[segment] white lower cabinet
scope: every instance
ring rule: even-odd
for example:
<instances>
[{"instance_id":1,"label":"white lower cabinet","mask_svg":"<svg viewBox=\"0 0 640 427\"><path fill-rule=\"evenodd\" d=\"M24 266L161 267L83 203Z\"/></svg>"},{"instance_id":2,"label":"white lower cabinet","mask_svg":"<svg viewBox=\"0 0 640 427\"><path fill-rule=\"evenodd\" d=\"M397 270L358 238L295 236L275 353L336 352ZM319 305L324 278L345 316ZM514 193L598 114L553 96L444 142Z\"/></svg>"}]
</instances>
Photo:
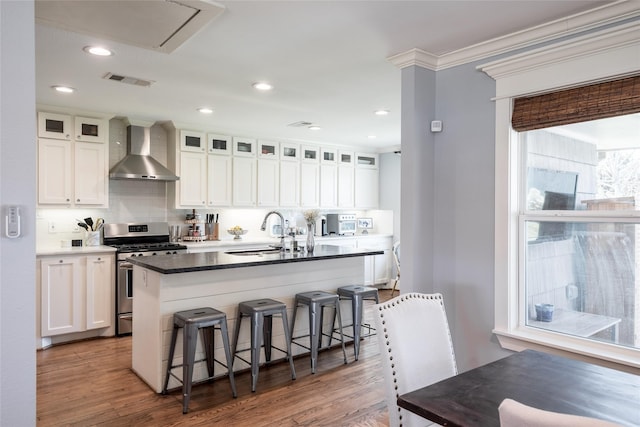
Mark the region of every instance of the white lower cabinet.
<instances>
[{"instance_id":1,"label":"white lower cabinet","mask_svg":"<svg viewBox=\"0 0 640 427\"><path fill-rule=\"evenodd\" d=\"M51 256L39 258L40 266L40 303L41 329L40 336L45 337L84 331L111 326L114 309L114 257L111 253L87 256Z\"/></svg>"},{"instance_id":2,"label":"white lower cabinet","mask_svg":"<svg viewBox=\"0 0 640 427\"><path fill-rule=\"evenodd\" d=\"M358 236L358 249L364 249L383 250L384 254L365 257L365 281L364 285L369 286L382 284L386 284L390 281L392 254L392 237L382 237L372 236L370 237Z\"/></svg>"},{"instance_id":3,"label":"white lower cabinet","mask_svg":"<svg viewBox=\"0 0 640 427\"><path fill-rule=\"evenodd\" d=\"M113 256L109 255L86 256L86 330L108 327L112 324L111 320L114 305L113 301L114 297L113 286L114 263Z\"/></svg>"}]
</instances>

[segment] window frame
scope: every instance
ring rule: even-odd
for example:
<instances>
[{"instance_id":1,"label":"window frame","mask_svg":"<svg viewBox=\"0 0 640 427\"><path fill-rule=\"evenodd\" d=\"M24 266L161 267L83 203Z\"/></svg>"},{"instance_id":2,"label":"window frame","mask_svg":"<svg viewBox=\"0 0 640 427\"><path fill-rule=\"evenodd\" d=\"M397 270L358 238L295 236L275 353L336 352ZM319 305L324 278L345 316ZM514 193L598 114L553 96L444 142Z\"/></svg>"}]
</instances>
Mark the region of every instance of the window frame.
<instances>
[{"instance_id":1,"label":"window frame","mask_svg":"<svg viewBox=\"0 0 640 427\"><path fill-rule=\"evenodd\" d=\"M495 236L494 267L495 283L494 294L495 314L493 330L503 348L518 351L528 348L573 353L617 366L624 365L640 369L640 350L576 337L526 326L523 300L524 296L523 260L524 252L520 250L520 242L524 237L524 224L520 200L522 180L520 167L523 155L519 142L518 133L511 128L511 114L515 98L637 74L640 70L633 60L638 54L640 43L637 36L640 29L640 22L632 22L481 65L476 67L496 80L495 114ZM566 219L585 217L578 212L566 212Z\"/></svg>"}]
</instances>

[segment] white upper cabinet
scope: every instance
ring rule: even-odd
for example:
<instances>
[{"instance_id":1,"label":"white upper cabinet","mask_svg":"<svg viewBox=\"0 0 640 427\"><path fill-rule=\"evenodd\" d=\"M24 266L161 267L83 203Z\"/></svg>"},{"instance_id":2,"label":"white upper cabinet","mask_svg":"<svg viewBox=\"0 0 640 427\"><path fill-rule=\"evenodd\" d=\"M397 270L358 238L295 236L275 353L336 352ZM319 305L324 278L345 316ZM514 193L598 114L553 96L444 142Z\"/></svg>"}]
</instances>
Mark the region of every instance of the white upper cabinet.
<instances>
[{"instance_id":1,"label":"white upper cabinet","mask_svg":"<svg viewBox=\"0 0 640 427\"><path fill-rule=\"evenodd\" d=\"M108 162L108 148L106 144L100 144L84 142L75 142L74 159L74 201L75 205L82 205L103 206L108 204L108 180L107 176Z\"/></svg>"},{"instance_id":2,"label":"white upper cabinet","mask_svg":"<svg viewBox=\"0 0 640 427\"><path fill-rule=\"evenodd\" d=\"M298 162L301 156L300 153L300 145L296 143L289 143L282 142L280 145L280 160L293 161Z\"/></svg>"},{"instance_id":3,"label":"white upper cabinet","mask_svg":"<svg viewBox=\"0 0 640 427\"><path fill-rule=\"evenodd\" d=\"M232 181L233 193L233 205L243 207L256 206L257 168L256 159L247 157L242 157L234 156L233 161L233 177Z\"/></svg>"},{"instance_id":4,"label":"white upper cabinet","mask_svg":"<svg viewBox=\"0 0 640 427\"><path fill-rule=\"evenodd\" d=\"M378 154L372 153L356 153L355 158L355 175L354 179L355 183L354 187L355 195L354 193L355 207L363 209L374 209L378 207L379 199L378 193L379 189Z\"/></svg>"},{"instance_id":5,"label":"white upper cabinet","mask_svg":"<svg viewBox=\"0 0 640 427\"><path fill-rule=\"evenodd\" d=\"M232 159L230 156L208 155L208 176L207 180L208 194L208 206L215 207L231 206L232 202Z\"/></svg>"},{"instance_id":6,"label":"white upper cabinet","mask_svg":"<svg viewBox=\"0 0 640 427\"><path fill-rule=\"evenodd\" d=\"M183 151L205 153L207 150L207 141L205 133L186 130L182 130L180 133L180 149Z\"/></svg>"},{"instance_id":7,"label":"white upper cabinet","mask_svg":"<svg viewBox=\"0 0 640 427\"><path fill-rule=\"evenodd\" d=\"M353 167L355 164L355 155L353 151L343 150L339 150L337 159L339 167L340 166L344 166Z\"/></svg>"},{"instance_id":8,"label":"white upper cabinet","mask_svg":"<svg viewBox=\"0 0 640 427\"><path fill-rule=\"evenodd\" d=\"M320 203L320 176L319 163L308 162L302 162L300 165L300 206L311 208L319 207Z\"/></svg>"},{"instance_id":9,"label":"white upper cabinet","mask_svg":"<svg viewBox=\"0 0 640 427\"><path fill-rule=\"evenodd\" d=\"M258 140L257 145L258 143L258 157L261 158L273 160L277 160L280 158L279 143L277 142L265 140Z\"/></svg>"},{"instance_id":10,"label":"white upper cabinet","mask_svg":"<svg viewBox=\"0 0 640 427\"><path fill-rule=\"evenodd\" d=\"M258 159L257 172L257 205L261 207L278 207L280 202L279 192L280 188L279 184L280 172L280 163L278 160L265 158Z\"/></svg>"},{"instance_id":11,"label":"white upper cabinet","mask_svg":"<svg viewBox=\"0 0 640 427\"><path fill-rule=\"evenodd\" d=\"M232 151L232 137L225 135L213 134L209 133L207 136L207 145L209 154L226 155L231 155Z\"/></svg>"},{"instance_id":12,"label":"white upper cabinet","mask_svg":"<svg viewBox=\"0 0 640 427\"><path fill-rule=\"evenodd\" d=\"M302 146L301 149L302 153L301 154L301 161L308 163L319 163L320 153L319 147L315 146Z\"/></svg>"},{"instance_id":13,"label":"white upper cabinet","mask_svg":"<svg viewBox=\"0 0 640 427\"><path fill-rule=\"evenodd\" d=\"M58 205L66 207L83 206L104 208L108 206L109 199L108 162L108 120L54 113L38 112L38 184L38 204L50 206ZM71 129L74 122L75 128Z\"/></svg>"},{"instance_id":14,"label":"white upper cabinet","mask_svg":"<svg viewBox=\"0 0 640 427\"><path fill-rule=\"evenodd\" d=\"M280 162L280 171L279 190L280 206L285 207L296 207L300 206L300 162L286 161L284 162Z\"/></svg>"},{"instance_id":15,"label":"white upper cabinet","mask_svg":"<svg viewBox=\"0 0 640 427\"><path fill-rule=\"evenodd\" d=\"M104 143L108 141L108 121L103 119L99 119L75 116L74 120L75 128L75 132L74 136L76 141L80 141L98 143Z\"/></svg>"},{"instance_id":16,"label":"white upper cabinet","mask_svg":"<svg viewBox=\"0 0 640 427\"><path fill-rule=\"evenodd\" d=\"M177 182L180 187L180 206L185 207L203 207L207 205L207 178L208 174L207 167L207 156L193 152L182 152L180 158L180 180Z\"/></svg>"},{"instance_id":17,"label":"white upper cabinet","mask_svg":"<svg viewBox=\"0 0 640 427\"><path fill-rule=\"evenodd\" d=\"M356 153L356 167L363 168L378 169L378 154L366 153Z\"/></svg>"},{"instance_id":18,"label":"white upper cabinet","mask_svg":"<svg viewBox=\"0 0 640 427\"><path fill-rule=\"evenodd\" d=\"M256 140L251 138L233 137L233 152L234 156L256 157Z\"/></svg>"},{"instance_id":19,"label":"white upper cabinet","mask_svg":"<svg viewBox=\"0 0 640 427\"><path fill-rule=\"evenodd\" d=\"M355 174L355 170L353 167L345 166L338 166L337 190L338 192L338 207L343 208L353 208L355 202L354 198Z\"/></svg>"},{"instance_id":20,"label":"white upper cabinet","mask_svg":"<svg viewBox=\"0 0 640 427\"><path fill-rule=\"evenodd\" d=\"M333 148L321 148L321 155L320 159L322 164L326 164L337 165L338 161L338 153L337 149Z\"/></svg>"},{"instance_id":21,"label":"white upper cabinet","mask_svg":"<svg viewBox=\"0 0 640 427\"><path fill-rule=\"evenodd\" d=\"M70 115L44 112L43 112L38 112L38 136L41 138L47 138L68 140L72 139L72 118Z\"/></svg>"},{"instance_id":22,"label":"white upper cabinet","mask_svg":"<svg viewBox=\"0 0 640 427\"><path fill-rule=\"evenodd\" d=\"M73 191L72 184L73 174L72 145L69 141L46 139L39 139L38 144L38 204L55 204L68 205L72 204Z\"/></svg>"},{"instance_id":23,"label":"white upper cabinet","mask_svg":"<svg viewBox=\"0 0 640 427\"><path fill-rule=\"evenodd\" d=\"M336 207L338 203L338 167L334 164L326 164L322 163L320 167L320 206L326 208Z\"/></svg>"}]
</instances>

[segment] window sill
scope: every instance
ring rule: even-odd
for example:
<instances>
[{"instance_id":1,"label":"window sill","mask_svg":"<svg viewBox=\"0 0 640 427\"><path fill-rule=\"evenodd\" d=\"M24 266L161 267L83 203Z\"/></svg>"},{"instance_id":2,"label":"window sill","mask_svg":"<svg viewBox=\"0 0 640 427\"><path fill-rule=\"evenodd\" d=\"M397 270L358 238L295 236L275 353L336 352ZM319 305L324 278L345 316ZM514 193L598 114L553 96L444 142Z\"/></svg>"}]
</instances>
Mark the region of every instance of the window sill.
<instances>
[{"instance_id":1,"label":"window sill","mask_svg":"<svg viewBox=\"0 0 640 427\"><path fill-rule=\"evenodd\" d=\"M548 352L631 373L640 375L640 350L605 343L590 341L581 338L550 332L536 330L532 328L519 328L511 330L495 329L493 331L503 348L514 351L519 351L530 349Z\"/></svg>"}]
</instances>

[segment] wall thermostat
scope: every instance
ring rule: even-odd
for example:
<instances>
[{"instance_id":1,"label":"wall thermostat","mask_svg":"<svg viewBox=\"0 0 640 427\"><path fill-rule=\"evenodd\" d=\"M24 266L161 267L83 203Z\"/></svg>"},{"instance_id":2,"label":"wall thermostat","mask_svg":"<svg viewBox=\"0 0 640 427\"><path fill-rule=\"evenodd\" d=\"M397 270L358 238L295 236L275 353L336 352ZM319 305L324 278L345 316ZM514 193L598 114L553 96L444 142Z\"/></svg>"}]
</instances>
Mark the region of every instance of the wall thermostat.
<instances>
[{"instance_id":1,"label":"wall thermostat","mask_svg":"<svg viewBox=\"0 0 640 427\"><path fill-rule=\"evenodd\" d=\"M5 233L6 237L11 238L16 238L20 237L21 233L21 221L20 208L17 206L8 206L5 216Z\"/></svg>"},{"instance_id":2,"label":"wall thermostat","mask_svg":"<svg viewBox=\"0 0 640 427\"><path fill-rule=\"evenodd\" d=\"M431 132L441 132L442 130L442 121L440 120L433 120L431 123Z\"/></svg>"}]
</instances>

